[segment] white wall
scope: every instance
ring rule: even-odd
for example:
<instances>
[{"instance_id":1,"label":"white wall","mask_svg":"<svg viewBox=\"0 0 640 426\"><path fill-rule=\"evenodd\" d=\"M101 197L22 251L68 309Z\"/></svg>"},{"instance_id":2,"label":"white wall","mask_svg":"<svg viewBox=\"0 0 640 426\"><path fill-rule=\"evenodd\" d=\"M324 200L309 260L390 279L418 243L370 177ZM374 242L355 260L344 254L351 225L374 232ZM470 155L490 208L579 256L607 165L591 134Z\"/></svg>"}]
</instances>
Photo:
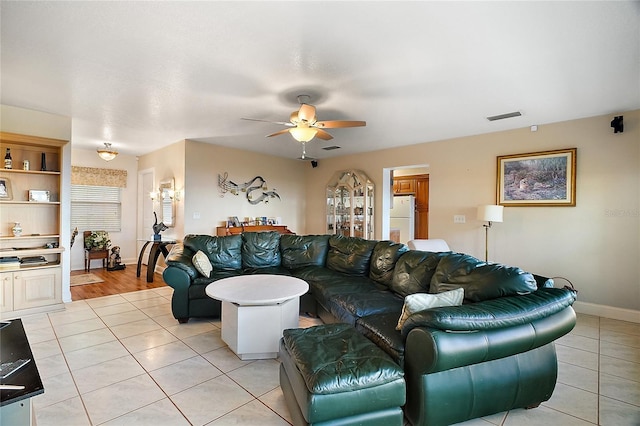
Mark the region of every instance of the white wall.
<instances>
[{"instance_id":1,"label":"white wall","mask_svg":"<svg viewBox=\"0 0 640 426\"><path fill-rule=\"evenodd\" d=\"M137 262L136 235L137 181L138 160L135 156L120 154L113 160L108 162L101 159L94 150L72 149L71 154L71 164L75 166L127 170L127 187L122 189L121 199L122 213L122 228L120 232L109 231L112 246L121 246L121 255L123 263L130 264ZM79 234L71 251L71 270L84 270L84 254L82 236L83 229L79 229ZM95 260L91 263L94 268L101 267L100 262Z\"/></svg>"},{"instance_id":2,"label":"white wall","mask_svg":"<svg viewBox=\"0 0 640 426\"><path fill-rule=\"evenodd\" d=\"M496 203L496 156L577 147L577 207L506 207L503 223L496 223L490 232L490 258L496 262L519 266L526 270L548 276L562 276L570 279L579 290L578 299L583 305L593 304L611 307L615 310L634 310L630 314L640 322L640 212L640 111L624 112L625 132L615 135L609 125L614 114L540 126L536 133L527 128L429 143L323 160L320 167L307 171L307 233L323 232L325 217L324 188L334 171L354 168L364 170L376 183L376 208L380 211L382 200L382 169L417 164L429 164L430 186L430 238L445 238L454 250L471 254L480 258L484 257L484 228L475 218L477 205ZM464 224L453 224L453 215L464 214L468 221ZM380 215L376 216L376 239L381 236Z\"/></svg>"}]
</instances>

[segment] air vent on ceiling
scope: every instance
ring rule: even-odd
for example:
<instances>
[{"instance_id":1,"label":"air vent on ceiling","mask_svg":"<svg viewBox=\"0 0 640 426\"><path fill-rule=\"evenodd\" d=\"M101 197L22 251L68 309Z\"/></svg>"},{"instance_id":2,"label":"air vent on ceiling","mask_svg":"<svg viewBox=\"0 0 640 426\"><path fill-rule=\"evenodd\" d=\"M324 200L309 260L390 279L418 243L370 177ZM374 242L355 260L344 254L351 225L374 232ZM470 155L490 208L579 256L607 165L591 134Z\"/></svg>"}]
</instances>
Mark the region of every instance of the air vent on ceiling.
<instances>
[{"instance_id":1,"label":"air vent on ceiling","mask_svg":"<svg viewBox=\"0 0 640 426\"><path fill-rule=\"evenodd\" d=\"M332 150L339 149L342 147L336 146L335 145L333 146L324 147L321 149L329 151Z\"/></svg>"},{"instance_id":2,"label":"air vent on ceiling","mask_svg":"<svg viewBox=\"0 0 640 426\"><path fill-rule=\"evenodd\" d=\"M510 118L517 117L523 115L518 111L514 111L516 112L512 112L504 114L487 117L488 121L495 121Z\"/></svg>"}]
</instances>

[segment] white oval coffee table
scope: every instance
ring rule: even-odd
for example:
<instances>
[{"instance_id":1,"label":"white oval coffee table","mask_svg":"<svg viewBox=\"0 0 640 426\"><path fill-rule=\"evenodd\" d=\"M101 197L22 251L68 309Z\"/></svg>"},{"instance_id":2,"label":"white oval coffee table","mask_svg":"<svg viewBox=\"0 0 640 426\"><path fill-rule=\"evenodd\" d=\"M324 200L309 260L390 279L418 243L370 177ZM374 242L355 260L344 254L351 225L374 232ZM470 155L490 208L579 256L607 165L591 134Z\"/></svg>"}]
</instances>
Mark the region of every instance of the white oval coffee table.
<instances>
[{"instance_id":1,"label":"white oval coffee table","mask_svg":"<svg viewBox=\"0 0 640 426\"><path fill-rule=\"evenodd\" d=\"M239 276L221 279L208 285L205 290L207 296L222 301L222 339L241 360L276 358L278 354L278 345L284 329L299 327L299 297L308 291L308 285L304 280L284 275L255 274Z\"/></svg>"}]
</instances>

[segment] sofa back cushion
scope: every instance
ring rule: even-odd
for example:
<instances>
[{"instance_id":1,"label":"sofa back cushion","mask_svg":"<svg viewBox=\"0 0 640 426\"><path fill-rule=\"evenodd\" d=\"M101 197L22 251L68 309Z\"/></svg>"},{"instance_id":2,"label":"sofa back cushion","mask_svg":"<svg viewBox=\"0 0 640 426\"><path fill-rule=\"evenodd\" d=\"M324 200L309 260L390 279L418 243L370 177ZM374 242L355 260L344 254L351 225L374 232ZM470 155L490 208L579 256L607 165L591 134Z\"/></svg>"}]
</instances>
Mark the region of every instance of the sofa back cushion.
<instances>
[{"instance_id":1,"label":"sofa back cushion","mask_svg":"<svg viewBox=\"0 0 640 426\"><path fill-rule=\"evenodd\" d=\"M392 280L390 286L391 290L403 297L420 292L425 293L429 292L432 278L441 259L450 253L444 252L430 252L411 250L401 255L396 263L393 273Z\"/></svg>"},{"instance_id":2,"label":"sofa back cushion","mask_svg":"<svg viewBox=\"0 0 640 426\"><path fill-rule=\"evenodd\" d=\"M279 246L281 234L276 231L270 231L266 232L247 232L242 234L242 268L259 268L280 266L281 260Z\"/></svg>"},{"instance_id":3,"label":"sofa back cushion","mask_svg":"<svg viewBox=\"0 0 640 426\"><path fill-rule=\"evenodd\" d=\"M532 274L528 273L517 267L512 267L499 264L487 263L466 254L455 253L444 257L439 263L431 282L429 293L439 293L459 288L464 288L465 301L472 302L478 302L508 296L531 293L537 289L536 281Z\"/></svg>"},{"instance_id":4,"label":"sofa back cushion","mask_svg":"<svg viewBox=\"0 0 640 426\"><path fill-rule=\"evenodd\" d=\"M286 234L281 236L280 241L280 250L282 262L282 266L289 269L293 269L311 266L324 266L327 259L329 235L312 235L302 236L291 234Z\"/></svg>"},{"instance_id":5,"label":"sofa back cushion","mask_svg":"<svg viewBox=\"0 0 640 426\"><path fill-rule=\"evenodd\" d=\"M377 241L364 239L355 237L346 237L339 235L332 235L329 239L329 249L326 266L330 269L349 275L353 275L368 276L372 253Z\"/></svg>"},{"instance_id":6,"label":"sofa back cushion","mask_svg":"<svg viewBox=\"0 0 640 426\"><path fill-rule=\"evenodd\" d=\"M408 251L408 247L406 245L389 241L380 241L375 246L372 255L369 274L369 278L377 282L387 286L390 286L393 276L394 269L397 261L402 254Z\"/></svg>"},{"instance_id":7,"label":"sofa back cushion","mask_svg":"<svg viewBox=\"0 0 640 426\"><path fill-rule=\"evenodd\" d=\"M214 236L189 234L184 237L183 242L184 246L190 249L195 253L202 250L208 257L214 270L239 270L242 266L242 257L241 253L242 241L241 235L223 236Z\"/></svg>"}]
</instances>

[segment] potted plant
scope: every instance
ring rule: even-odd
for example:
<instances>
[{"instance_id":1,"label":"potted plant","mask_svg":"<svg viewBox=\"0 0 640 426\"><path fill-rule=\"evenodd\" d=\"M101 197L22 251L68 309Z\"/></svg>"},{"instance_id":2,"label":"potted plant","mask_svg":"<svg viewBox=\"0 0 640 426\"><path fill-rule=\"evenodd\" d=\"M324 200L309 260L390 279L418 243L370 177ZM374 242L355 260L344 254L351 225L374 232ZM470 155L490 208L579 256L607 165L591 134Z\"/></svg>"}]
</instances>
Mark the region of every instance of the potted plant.
<instances>
[{"instance_id":1,"label":"potted plant","mask_svg":"<svg viewBox=\"0 0 640 426\"><path fill-rule=\"evenodd\" d=\"M97 251L106 250L110 247L111 243L108 232L104 231L92 231L85 239L85 248L93 251Z\"/></svg>"}]
</instances>

